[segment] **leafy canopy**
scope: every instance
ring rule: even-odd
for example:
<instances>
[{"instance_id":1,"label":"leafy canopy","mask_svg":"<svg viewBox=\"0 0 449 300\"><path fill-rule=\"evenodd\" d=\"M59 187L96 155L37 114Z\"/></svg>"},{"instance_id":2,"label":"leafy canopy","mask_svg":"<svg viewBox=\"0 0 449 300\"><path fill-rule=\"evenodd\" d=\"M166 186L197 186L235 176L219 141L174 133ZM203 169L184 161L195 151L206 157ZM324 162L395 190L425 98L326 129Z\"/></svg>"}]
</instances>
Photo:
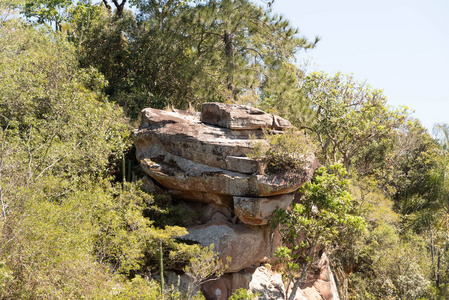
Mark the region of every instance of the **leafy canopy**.
<instances>
[{"instance_id":1,"label":"leafy canopy","mask_svg":"<svg viewBox=\"0 0 449 300\"><path fill-rule=\"evenodd\" d=\"M316 116L310 124L303 126L311 131L320 147L323 161L327 164L342 162L347 170L349 171L353 161L369 144L391 135L404 121L407 115L407 108L393 109L387 106L387 99L380 90L376 90L365 84L355 82L351 76L346 76L338 73L332 76L322 73L313 73L306 78L303 88L305 97L309 100Z\"/></svg>"},{"instance_id":2,"label":"leafy canopy","mask_svg":"<svg viewBox=\"0 0 449 300\"><path fill-rule=\"evenodd\" d=\"M273 227L279 226L282 240L286 246L278 247L275 255L280 258L280 262L285 264L284 275L289 279L289 283L294 282L291 295L295 294L296 290L303 281L309 267L316 258L320 248L325 247L329 253L335 248L344 244L346 239L365 229L365 222L363 218L355 214L353 210L354 203L347 189L348 181L344 178L346 173L341 164L328 167L321 167L315 172L312 182L306 183L301 189L303 197L301 202L293 204L291 210L276 210L272 220Z\"/></svg>"}]
</instances>

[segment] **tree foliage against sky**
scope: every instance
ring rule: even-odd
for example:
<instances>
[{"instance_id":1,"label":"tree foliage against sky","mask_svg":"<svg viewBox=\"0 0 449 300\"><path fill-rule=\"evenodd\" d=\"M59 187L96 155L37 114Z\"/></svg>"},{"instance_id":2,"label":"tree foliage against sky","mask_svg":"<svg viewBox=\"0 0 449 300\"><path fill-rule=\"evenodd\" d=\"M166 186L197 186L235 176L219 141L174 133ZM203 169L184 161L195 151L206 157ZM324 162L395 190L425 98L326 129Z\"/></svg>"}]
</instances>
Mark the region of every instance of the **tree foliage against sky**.
<instances>
[{"instance_id":1,"label":"tree foliage against sky","mask_svg":"<svg viewBox=\"0 0 449 300\"><path fill-rule=\"evenodd\" d=\"M196 3L188 3L184 1L133 1L139 13L135 17L125 12L120 18L104 12L97 14L99 7L91 6L82 14L77 14L74 20L77 25L74 32L77 37L83 36L81 53L83 64L95 66L104 73L111 84L107 92L133 114L144 105L163 108L168 105L182 107L197 106L206 101L224 101L256 104L270 98L272 102L288 93L287 89L295 89L295 85L298 81L295 75L294 57L300 50L313 48L317 41L311 42L298 35L298 30L293 28L288 21L247 0L227 1L200 1ZM92 12L87 21L90 9Z\"/></svg>"},{"instance_id":2,"label":"tree foliage against sky","mask_svg":"<svg viewBox=\"0 0 449 300\"><path fill-rule=\"evenodd\" d=\"M338 74L331 77L323 73L313 73L305 79L305 83L303 87L305 95L310 101L312 107L315 112L315 117L307 128L315 135L321 149L322 159L327 163L335 163L341 160L348 172L354 159L371 143L392 135L394 130L400 127L408 114L406 109L393 109L388 106L382 91L373 89L367 84L355 82L352 77Z\"/></svg>"}]
</instances>

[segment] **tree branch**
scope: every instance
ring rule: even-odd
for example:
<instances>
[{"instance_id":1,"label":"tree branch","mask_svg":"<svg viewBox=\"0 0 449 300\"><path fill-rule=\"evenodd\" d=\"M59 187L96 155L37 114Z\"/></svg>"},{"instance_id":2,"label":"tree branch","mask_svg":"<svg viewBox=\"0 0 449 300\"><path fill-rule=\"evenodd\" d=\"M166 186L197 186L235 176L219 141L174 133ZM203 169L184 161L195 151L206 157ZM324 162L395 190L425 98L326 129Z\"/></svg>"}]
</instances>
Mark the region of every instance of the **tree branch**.
<instances>
[{"instance_id":1,"label":"tree branch","mask_svg":"<svg viewBox=\"0 0 449 300\"><path fill-rule=\"evenodd\" d=\"M10 120L8 118L8 122L4 130L2 127L2 137L0 157L0 200L2 207L2 211L5 222L6 220L6 206L3 199L3 193L2 174L3 167L4 151L6 137L6 133L8 129L10 124ZM2 115L2 117L6 118L6 117Z\"/></svg>"}]
</instances>

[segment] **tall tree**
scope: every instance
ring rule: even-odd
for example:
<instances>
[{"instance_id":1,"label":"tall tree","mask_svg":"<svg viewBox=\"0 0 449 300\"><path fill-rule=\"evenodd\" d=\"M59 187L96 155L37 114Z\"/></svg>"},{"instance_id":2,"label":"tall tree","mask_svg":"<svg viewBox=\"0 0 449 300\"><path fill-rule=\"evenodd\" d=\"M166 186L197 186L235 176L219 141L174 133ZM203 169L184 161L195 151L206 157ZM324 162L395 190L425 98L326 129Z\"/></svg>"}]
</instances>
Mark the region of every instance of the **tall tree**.
<instances>
[{"instance_id":1,"label":"tall tree","mask_svg":"<svg viewBox=\"0 0 449 300\"><path fill-rule=\"evenodd\" d=\"M61 24L66 18L68 14L67 10L72 4L72 0L44 0L30 1L26 0L23 4L23 8L22 12L25 17L29 20L34 21L40 24L45 23L49 23L54 22L55 26L55 31L61 31Z\"/></svg>"},{"instance_id":2,"label":"tall tree","mask_svg":"<svg viewBox=\"0 0 449 300\"><path fill-rule=\"evenodd\" d=\"M298 31L290 26L289 22L278 16L272 15L268 11L248 0L198 1L200 2L173 0L132 1L138 10L137 23L133 24L124 12L122 20L111 19L106 26L103 21L98 22L94 29L83 32L84 40L82 59L87 65L93 65L102 70L107 66L112 66L104 73L110 84L108 94L122 105L126 105L131 116L135 116L142 107L149 106L162 108L169 105L185 108L209 101L230 101L257 104L269 99L273 102L285 95L289 87L296 88L297 77L292 75L297 71L294 63L295 55L299 50L311 48L316 44L298 36ZM104 55L120 43L123 55Z\"/></svg>"},{"instance_id":3,"label":"tall tree","mask_svg":"<svg viewBox=\"0 0 449 300\"><path fill-rule=\"evenodd\" d=\"M294 283L288 297L289 300L295 299L297 289L301 286L311 265L322 251L330 251L337 246L341 246L345 243L345 239L361 232L365 227L365 222L363 218L356 215L353 209L354 202L347 190L348 181L344 179L345 171L341 165L337 164L328 168L320 167L315 173L312 182L306 183L301 190L303 197L300 203L294 204L290 210L276 210L272 222L273 227L279 226L282 239L284 246L277 248L276 255L284 266L283 270L286 274L288 279L287 287Z\"/></svg>"},{"instance_id":4,"label":"tall tree","mask_svg":"<svg viewBox=\"0 0 449 300\"><path fill-rule=\"evenodd\" d=\"M447 286L449 279L449 265L446 260L449 254L449 150L449 128L448 124L436 124L434 128L434 133L439 146L436 153L438 155L432 157L432 161L431 168L423 174L427 180L424 191L420 193L413 194L407 199L400 202L402 211L407 214L405 219L406 225L421 234L427 237L428 246L432 255L433 280L441 296L446 298L449 293Z\"/></svg>"},{"instance_id":5,"label":"tall tree","mask_svg":"<svg viewBox=\"0 0 449 300\"><path fill-rule=\"evenodd\" d=\"M330 164L341 161L349 173L353 160L371 143L378 141L388 136L403 123L407 115L407 108L394 109L387 106L387 100L382 91L374 89L365 83L358 83L350 76L346 76L338 73L332 76L322 73L313 73L304 80L303 91L315 112L315 117L310 124L301 127L309 130L315 137L320 148L323 162Z\"/></svg>"},{"instance_id":6,"label":"tall tree","mask_svg":"<svg viewBox=\"0 0 449 300\"><path fill-rule=\"evenodd\" d=\"M421 124L416 120L410 119L390 136L388 140L391 146L385 151L380 164L373 164L376 169L374 172L385 187L389 187L390 191L383 189L390 194L396 203L396 207L404 214L410 214L425 202L425 198L429 191L428 179L432 170L438 162L440 154L438 144Z\"/></svg>"},{"instance_id":7,"label":"tall tree","mask_svg":"<svg viewBox=\"0 0 449 300\"><path fill-rule=\"evenodd\" d=\"M317 40L313 43L303 38L298 36L298 30L292 27L282 16L272 15L261 7L247 0L224 0L220 1L212 0L202 5L198 5L194 16L191 36L195 38L194 62L201 64L207 75L221 91L221 95L213 95L216 97L233 101L245 101L245 96L251 94L255 96L255 102L259 102L265 86L272 84L271 89L275 85L280 85L284 79L278 72L295 60L295 54L301 49L313 48ZM266 93L270 92L267 88Z\"/></svg>"}]
</instances>

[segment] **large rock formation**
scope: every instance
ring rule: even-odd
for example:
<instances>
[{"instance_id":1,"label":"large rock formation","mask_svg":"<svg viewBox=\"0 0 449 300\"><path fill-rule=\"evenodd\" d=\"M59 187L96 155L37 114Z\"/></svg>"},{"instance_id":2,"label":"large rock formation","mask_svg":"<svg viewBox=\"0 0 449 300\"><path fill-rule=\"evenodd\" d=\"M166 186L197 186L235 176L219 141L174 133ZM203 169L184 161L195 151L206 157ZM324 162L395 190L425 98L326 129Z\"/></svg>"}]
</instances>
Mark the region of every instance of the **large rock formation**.
<instances>
[{"instance_id":1,"label":"large rock formation","mask_svg":"<svg viewBox=\"0 0 449 300\"><path fill-rule=\"evenodd\" d=\"M313 153L305 153L303 167L296 170L294 175L272 174L265 172L260 160L248 157L257 143L268 143L264 138L266 132L273 134L282 134L284 130L292 127L289 121L251 107L218 103L207 103L203 105L201 113L190 113L182 111L171 112L148 108L142 111L141 125L134 133L137 159L148 176L145 180L145 185L152 191L169 193L173 198L185 203L184 208L197 217L194 223L187 227L189 234L184 239L198 242L204 246L214 244L214 248L222 259L231 258L225 276L215 283L229 288L209 292L215 287L205 286L204 291L209 299L225 299L234 290L228 282L239 282L242 287L259 290L261 285L266 286L267 293L282 293L279 283L269 284L272 280L266 271L255 269L263 263L272 262L274 252L280 243L279 235L269 227L268 221L275 209L288 207L294 199L294 192L310 179L318 164ZM243 278L261 277L263 273L265 277L256 289L257 284ZM216 292L223 296L214 296Z\"/></svg>"}]
</instances>

